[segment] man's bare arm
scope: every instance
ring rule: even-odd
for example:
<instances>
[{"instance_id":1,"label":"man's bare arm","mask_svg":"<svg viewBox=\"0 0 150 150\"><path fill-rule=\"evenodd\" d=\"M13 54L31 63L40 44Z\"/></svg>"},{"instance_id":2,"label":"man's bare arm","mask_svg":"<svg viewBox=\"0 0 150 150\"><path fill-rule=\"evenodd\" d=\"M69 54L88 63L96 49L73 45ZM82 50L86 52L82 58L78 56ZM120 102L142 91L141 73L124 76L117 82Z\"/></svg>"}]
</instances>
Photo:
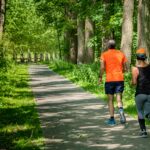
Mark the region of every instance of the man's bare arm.
<instances>
[{"instance_id":1,"label":"man's bare arm","mask_svg":"<svg viewBox=\"0 0 150 150\"><path fill-rule=\"evenodd\" d=\"M102 81L102 78L105 71L105 65L103 60L100 60L100 68L99 79L99 83L103 82Z\"/></svg>"}]
</instances>

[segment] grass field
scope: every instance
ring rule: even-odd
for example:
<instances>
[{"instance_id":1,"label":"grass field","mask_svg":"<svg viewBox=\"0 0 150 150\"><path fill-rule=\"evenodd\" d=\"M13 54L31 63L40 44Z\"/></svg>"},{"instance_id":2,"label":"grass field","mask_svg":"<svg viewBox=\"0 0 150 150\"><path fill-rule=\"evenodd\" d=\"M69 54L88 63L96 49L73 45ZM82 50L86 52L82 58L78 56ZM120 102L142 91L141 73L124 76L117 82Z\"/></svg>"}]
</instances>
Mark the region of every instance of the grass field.
<instances>
[{"instance_id":1,"label":"grass field","mask_svg":"<svg viewBox=\"0 0 150 150\"><path fill-rule=\"evenodd\" d=\"M9 70L8 72L2 73L1 71L0 78L0 84L1 88L0 95L0 149L23 150L33 150L31 149L38 150L43 149L43 139L39 121L37 113L35 107L34 97L28 84L29 79L28 70L28 66L24 65L13 65Z\"/></svg>"}]
</instances>

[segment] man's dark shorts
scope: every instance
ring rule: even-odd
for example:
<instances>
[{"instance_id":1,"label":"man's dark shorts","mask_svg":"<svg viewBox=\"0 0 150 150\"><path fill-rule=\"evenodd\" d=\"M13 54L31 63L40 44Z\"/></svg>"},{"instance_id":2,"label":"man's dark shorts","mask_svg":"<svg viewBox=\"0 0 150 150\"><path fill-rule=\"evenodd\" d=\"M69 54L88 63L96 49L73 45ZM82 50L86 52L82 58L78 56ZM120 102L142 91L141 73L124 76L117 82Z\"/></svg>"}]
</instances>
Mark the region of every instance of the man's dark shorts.
<instances>
[{"instance_id":1,"label":"man's dark shorts","mask_svg":"<svg viewBox=\"0 0 150 150\"><path fill-rule=\"evenodd\" d=\"M112 94L112 95L116 93L123 93L124 89L124 81L116 81L114 82L106 82L105 85L105 93L108 94Z\"/></svg>"}]
</instances>

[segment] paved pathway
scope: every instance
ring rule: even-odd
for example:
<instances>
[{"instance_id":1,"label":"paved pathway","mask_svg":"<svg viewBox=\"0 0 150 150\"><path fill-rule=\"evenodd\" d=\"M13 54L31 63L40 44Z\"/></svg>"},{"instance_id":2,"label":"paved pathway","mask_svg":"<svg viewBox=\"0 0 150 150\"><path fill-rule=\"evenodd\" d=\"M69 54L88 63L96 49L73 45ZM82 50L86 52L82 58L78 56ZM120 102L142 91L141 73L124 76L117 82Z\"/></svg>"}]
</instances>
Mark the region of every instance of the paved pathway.
<instances>
[{"instance_id":1,"label":"paved pathway","mask_svg":"<svg viewBox=\"0 0 150 150\"><path fill-rule=\"evenodd\" d=\"M44 65L31 65L29 69L30 74L31 78L30 84L33 90L36 100L37 108L39 115L43 132L43 136L45 137L45 149L48 150L125 150L129 149L134 150L150 150L150 138L144 139L137 136L139 128L136 120L132 119L131 117L127 117L128 124L126 127L120 124L116 126L112 127L106 126L104 123L105 119L108 118L107 105L101 100L97 98L93 95L85 91L81 88L72 83L63 77L59 75L48 69L48 67ZM119 116L116 114L117 121L119 122Z\"/></svg>"}]
</instances>

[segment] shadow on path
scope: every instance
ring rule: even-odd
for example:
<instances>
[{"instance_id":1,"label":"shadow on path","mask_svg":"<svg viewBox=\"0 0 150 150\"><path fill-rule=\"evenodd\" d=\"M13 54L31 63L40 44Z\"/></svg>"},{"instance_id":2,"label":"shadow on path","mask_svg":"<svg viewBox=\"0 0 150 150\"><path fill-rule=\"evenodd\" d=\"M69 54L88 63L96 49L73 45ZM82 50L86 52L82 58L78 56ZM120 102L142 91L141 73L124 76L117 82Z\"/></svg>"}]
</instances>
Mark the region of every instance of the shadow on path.
<instances>
[{"instance_id":1,"label":"shadow on path","mask_svg":"<svg viewBox=\"0 0 150 150\"><path fill-rule=\"evenodd\" d=\"M45 149L50 150L124 150L128 149L137 150L149 150L150 145L149 138L145 139L140 139L137 135L139 128L136 120L132 118L127 116L128 125L124 126L119 124L113 127L107 126L103 122L109 117L108 113L107 106L103 101L97 98L93 95L85 91L81 88L75 85L63 77L56 74L43 65L32 65L29 70L31 77L30 84L33 90L35 96L40 119L43 132L43 136L45 137ZM117 122L119 122L119 117L117 113L116 116Z\"/></svg>"}]
</instances>

